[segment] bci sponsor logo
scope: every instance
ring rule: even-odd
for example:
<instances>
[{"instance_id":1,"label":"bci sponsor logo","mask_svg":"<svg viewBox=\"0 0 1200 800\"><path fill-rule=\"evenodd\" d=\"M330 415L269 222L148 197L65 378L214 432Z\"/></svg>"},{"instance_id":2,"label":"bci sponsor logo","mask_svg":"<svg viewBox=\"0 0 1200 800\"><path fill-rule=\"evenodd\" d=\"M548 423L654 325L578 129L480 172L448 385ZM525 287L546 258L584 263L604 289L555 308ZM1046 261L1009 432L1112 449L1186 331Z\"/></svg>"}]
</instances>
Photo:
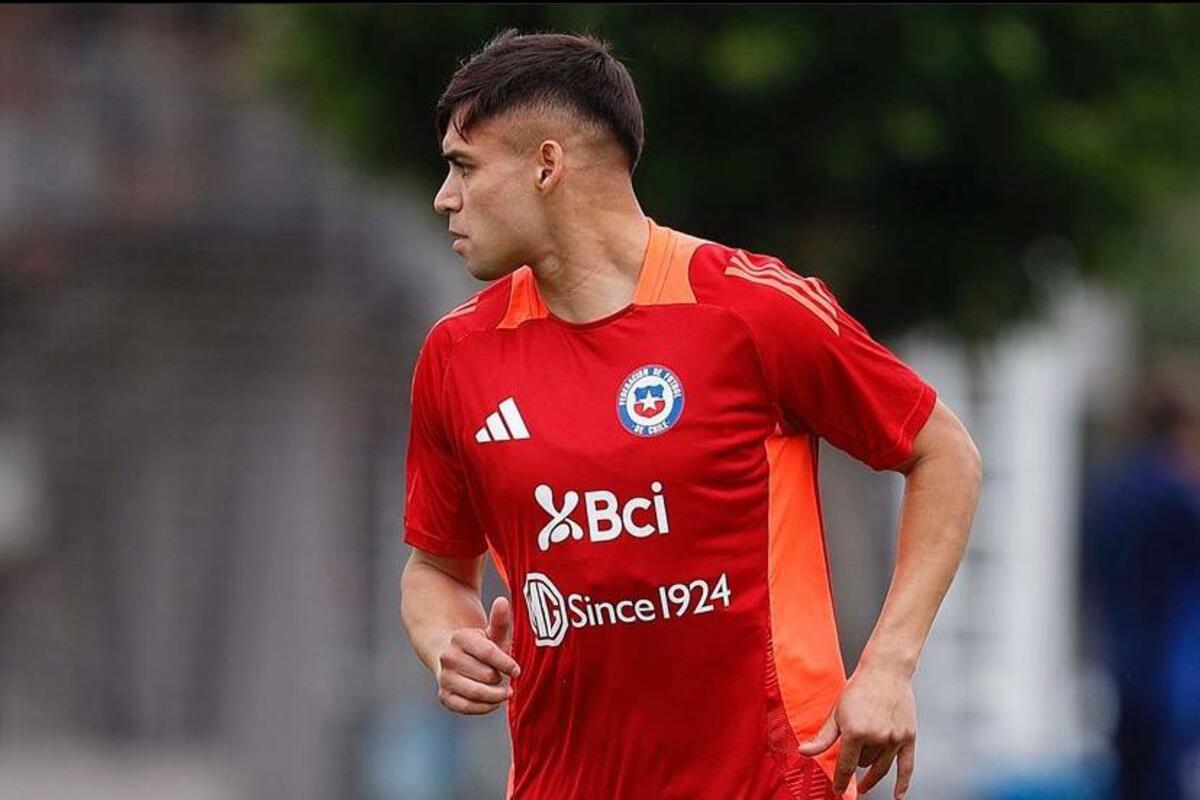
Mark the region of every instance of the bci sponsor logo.
<instances>
[{"instance_id":1,"label":"bci sponsor logo","mask_svg":"<svg viewBox=\"0 0 1200 800\"><path fill-rule=\"evenodd\" d=\"M635 497L622 503L613 492L602 490L586 491L582 496L587 538L593 542L605 542L615 540L624 532L636 538L646 538L656 534L667 534L670 530L662 482L652 481L650 497ZM571 489L563 494L561 505L556 502L553 488L546 484L539 484L534 491L535 500L550 517L550 521L537 533L537 542L540 550L547 551L551 546L572 539L580 542L585 537L585 528L571 516L580 505L580 493Z\"/></svg>"}]
</instances>

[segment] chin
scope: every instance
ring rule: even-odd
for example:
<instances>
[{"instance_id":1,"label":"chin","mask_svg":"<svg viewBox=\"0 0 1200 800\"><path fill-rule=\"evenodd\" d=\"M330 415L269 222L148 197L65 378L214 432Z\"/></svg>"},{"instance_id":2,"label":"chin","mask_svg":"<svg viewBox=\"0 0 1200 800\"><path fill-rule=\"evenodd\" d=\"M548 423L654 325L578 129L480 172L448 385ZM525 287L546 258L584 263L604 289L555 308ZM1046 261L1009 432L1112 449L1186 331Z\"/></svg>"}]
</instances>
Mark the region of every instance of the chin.
<instances>
[{"instance_id":1,"label":"chin","mask_svg":"<svg viewBox=\"0 0 1200 800\"><path fill-rule=\"evenodd\" d=\"M477 280L490 282L501 278L516 270L522 264L492 263L473 263L469 260L466 260L466 265L469 273Z\"/></svg>"}]
</instances>

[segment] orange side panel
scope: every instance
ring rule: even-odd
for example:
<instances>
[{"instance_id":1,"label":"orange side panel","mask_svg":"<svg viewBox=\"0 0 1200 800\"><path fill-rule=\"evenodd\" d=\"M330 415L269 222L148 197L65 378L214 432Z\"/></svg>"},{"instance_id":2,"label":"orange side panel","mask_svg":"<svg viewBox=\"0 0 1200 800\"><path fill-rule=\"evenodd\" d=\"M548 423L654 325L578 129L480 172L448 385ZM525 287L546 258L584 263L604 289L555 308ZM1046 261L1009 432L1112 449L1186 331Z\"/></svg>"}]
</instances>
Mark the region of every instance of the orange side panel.
<instances>
[{"instance_id":1,"label":"orange side panel","mask_svg":"<svg viewBox=\"0 0 1200 800\"><path fill-rule=\"evenodd\" d=\"M832 710L847 679L840 653L825 544L818 502L816 472L816 440L807 435L772 435L765 442L770 473L769 484L769 539L768 572L772 642L780 691L789 722L799 742L806 740L818 731ZM840 742L814 758L832 780L840 749ZM843 798L849 800L858 797L854 779Z\"/></svg>"}]
</instances>

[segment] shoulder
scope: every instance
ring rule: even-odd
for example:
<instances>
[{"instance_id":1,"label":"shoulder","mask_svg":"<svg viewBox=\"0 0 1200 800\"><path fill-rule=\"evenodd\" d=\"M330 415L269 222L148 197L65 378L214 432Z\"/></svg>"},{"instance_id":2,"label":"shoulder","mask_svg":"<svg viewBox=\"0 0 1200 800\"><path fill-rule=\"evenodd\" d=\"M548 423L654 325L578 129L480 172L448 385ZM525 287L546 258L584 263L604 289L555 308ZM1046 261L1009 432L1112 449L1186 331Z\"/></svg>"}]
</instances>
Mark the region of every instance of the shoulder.
<instances>
[{"instance_id":1,"label":"shoulder","mask_svg":"<svg viewBox=\"0 0 1200 800\"><path fill-rule=\"evenodd\" d=\"M491 283L445 313L432 324L425 336L417 357L415 368L414 381L422 383L432 381L434 385L440 385L456 348L473 335L480 332L495 329L503 317L507 306L513 275L508 275Z\"/></svg>"},{"instance_id":2,"label":"shoulder","mask_svg":"<svg viewBox=\"0 0 1200 800\"><path fill-rule=\"evenodd\" d=\"M689 280L698 302L722 307L741 318L752 327L758 322L782 318L792 325L813 326L826 329L835 334L839 332L842 313L832 292L820 278L793 270L779 257L711 241L704 241L694 250L689 267Z\"/></svg>"},{"instance_id":3,"label":"shoulder","mask_svg":"<svg viewBox=\"0 0 1200 800\"><path fill-rule=\"evenodd\" d=\"M489 284L445 313L433 323L426 335L422 349L440 352L446 355L465 339L478 332L495 329L503 318L508 305L513 275L510 274Z\"/></svg>"}]
</instances>

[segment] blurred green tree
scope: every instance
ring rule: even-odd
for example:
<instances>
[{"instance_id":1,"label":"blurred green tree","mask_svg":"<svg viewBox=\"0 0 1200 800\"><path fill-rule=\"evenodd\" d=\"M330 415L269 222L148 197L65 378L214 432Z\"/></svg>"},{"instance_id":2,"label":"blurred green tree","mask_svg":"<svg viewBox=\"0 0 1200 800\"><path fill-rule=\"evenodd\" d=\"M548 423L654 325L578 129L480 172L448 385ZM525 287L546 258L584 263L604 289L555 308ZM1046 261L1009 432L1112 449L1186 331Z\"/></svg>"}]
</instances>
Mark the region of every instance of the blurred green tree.
<instances>
[{"instance_id":1,"label":"blurred green tree","mask_svg":"<svg viewBox=\"0 0 1200 800\"><path fill-rule=\"evenodd\" d=\"M1180 289L1197 289L1196 248L1174 246L1188 222L1171 223L1200 182L1200 10L1172 6L807 7L593 5L521 6L276 6L252 11L253 44L263 70L364 166L376 172L407 174L433 193L443 174L431 121L436 99L457 66L500 29L589 31L610 41L635 78L647 115L647 149L635 179L644 209L662 223L784 258L798 271L824 276L858 316L880 331L929 320L978 340L1038 306L1039 285L1058 281L1064 272L1156 273L1145 285L1167 305ZM1179 314L1195 316L1188 301L1177 301Z\"/></svg>"}]
</instances>

